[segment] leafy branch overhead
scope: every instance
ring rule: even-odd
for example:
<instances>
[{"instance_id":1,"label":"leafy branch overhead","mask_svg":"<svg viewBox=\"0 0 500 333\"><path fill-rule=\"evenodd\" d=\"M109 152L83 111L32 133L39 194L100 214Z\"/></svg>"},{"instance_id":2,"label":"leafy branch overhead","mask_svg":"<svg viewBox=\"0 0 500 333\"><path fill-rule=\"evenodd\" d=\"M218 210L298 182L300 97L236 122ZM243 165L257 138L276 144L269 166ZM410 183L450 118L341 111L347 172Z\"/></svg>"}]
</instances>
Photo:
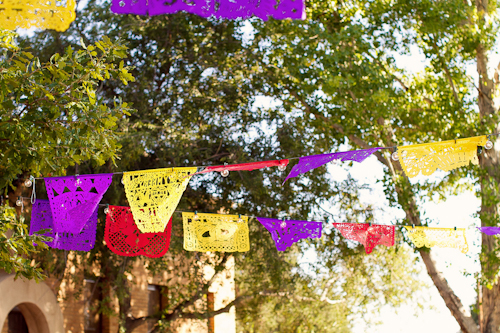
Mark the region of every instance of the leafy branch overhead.
<instances>
[{"instance_id":1,"label":"leafy branch overhead","mask_svg":"<svg viewBox=\"0 0 500 333\"><path fill-rule=\"evenodd\" d=\"M104 81L118 80L125 85L134 80L123 60L127 55L127 49L120 41L114 42L105 37L91 45L81 44L79 48L67 47L63 54L53 54L48 61L42 61L26 48L19 47L15 42L17 34L0 29L0 192L8 194L11 199L21 194L22 188L17 178L21 175L28 172L34 175L64 174L68 167L88 160L97 165L101 165L110 159L114 161L120 148L118 141L117 123L132 111L119 97L105 103L97 97L97 91ZM18 218L14 209L6 206L0 209L0 268L9 273L39 280L43 277L39 263L33 264L29 256L37 253L46 248L42 240L50 240L37 235L30 236L22 214Z\"/></svg>"},{"instance_id":2,"label":"leafy branch overhead","mask_svg":"<svg viewBox=\"0 0 500 333\"><path fill-rule=\"evenodd\" d=\"M40 268L39 263L32 264L32 259L28 256L48 248L43 242L51 239L43 236L44 230L30 236L23 217L17 219L15 209L7 206L0 206L0 269L16 275L16 278L20 276L38 281L43 280L44 276Z\"/></svg>"},{"instance_id":3,"label":"leafy branch overhead","mask_svg":"<svg viewBox=\"0 0 500 333\"><path fill-rule=\"evenodd\" d=\"M86 161L91 161L96 165L101 165L110 159L114 161L121 146L118 142L117 123L131 112L130 107L117 96L112 102L100 100L97 93L100 86L105 80L119 80L125 85L134 80L123 60L127 55L127 47L122 44L120 40L113 42L107 37L90 45L85 45L81 40L81 49L76 50L69 46L63 54L56 53L46 62L42 62L29 51L14 44L15 34L0 30L0 189L5 189L18 175L28 171L35 175L64 174L67 167Z\"/></svg>"}]
</instances>

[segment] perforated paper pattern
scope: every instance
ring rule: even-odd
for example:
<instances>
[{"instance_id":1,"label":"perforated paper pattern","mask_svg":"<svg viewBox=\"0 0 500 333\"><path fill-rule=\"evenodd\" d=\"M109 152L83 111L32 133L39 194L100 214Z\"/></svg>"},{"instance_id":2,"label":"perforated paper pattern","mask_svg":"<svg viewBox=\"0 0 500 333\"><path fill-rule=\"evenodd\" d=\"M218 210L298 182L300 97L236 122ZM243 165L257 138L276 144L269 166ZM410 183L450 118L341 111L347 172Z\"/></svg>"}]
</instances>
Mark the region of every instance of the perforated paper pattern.
<instances>
[{"instance_id":1,"label":"perforated paper pattern","mask_svg":"<svg viewBox=\"0 0 500 333\"><path fill-rule=\"evenodd\" d=\"M367 223L333 223L334 227L341 232L344 237L351 240L356 241L364 245L366 254L368 254L372 252L375 246L379 245L383 245L390 247L394 245L395 226L389 225L370 225Z\"/></svg>"},{"instance_id":2,"label":"perforated paper pattern","mask_svg":"<svg viewBox=\"0 0 500 333\"><path fill-rule=\"evenodd\" d=\"M487 141L487 136L478 136L469 138L422 144L398 147L398 154L401 165L406 175L411 178L420 174L428 176L432 174L438 169L445 171L449 171L460 167L469 165L469 163L476 165L479 163L477 155L477 146L484 146Z\"/></svg>"},{"instance_id":3,"label":"perforated paper pattern","mask_svg":"<svg viewBox=\"0 0 500 333\"><path fill-rule=\"evenodd\" d=\"M370 148L370 149L350 151L344 152L340 152L328 154L314 155L302 157L299 158L299 162L294 166L285 180L292 178L328 163L334 160L347 161L345 160L354 161L360 163L370 156L375 152L383 148L380 147Z\"/></svg>"},{"instance_id":4,"label":"perforated paper pattern","mask_svg":"<svg viewBox=\"0 0 500 333\"><path fill-rule=\"evenodd\" d=\"M182 212L184 232L184 249L188 251L199 251L244 252L249 251L250 247L249 239L248 216L241 216L241 221L239 222L240 217L236 215L212 214L198 213L196 219L194 213Z\"/></svg>"},{"instance_id":5,"label":"perforated paper pattern","mask_svg":"<svg viewBox=\"0 0 500 333\"><path fill-rule=\"evenodd\" d=\"M322 234L322 223L320 222L309 221L287 220L283 223L283 220L268 218L257 217L257 220L270 232L278 251L284 251L292 245L302 239L309 238L320 238Z\"/></svg>"},{"instance_id":6,"label":"perforated paper pattern","mask_svg":"<svg viewBox=\"0 0 500 333\"><path fill-rule=\"evenodd\" d=\"M106 217L105 236L106 244L111 251L122 256L134 256L143 255L147 257L154 258L163 256L169 249L172 224L170 220L166 228L163 232L155 233L141 233L135 224L130 207L109 206L109 211Z\"/></svg>"},{"instance_id":7,"label":"perforated paper pattern","mask_svg":"<svg viewBox=\"0 0 500 333\"><path fill-rule=\"evenodd\" d=\"M45 236L52 237L53 241L45 243L50 247L70 251L90 251L95 245L97 223L98 217L97 215L98 211L96 208L84 226L82 231L78 233L60 232L56 232L53 230L44 234ZM54 229L52 214L49 201L39 199L32 205L32 211L30 231L30 236L41 229Z\"/></svg>"},{"instance_id":8,"label":"perforated paper pattern","mask_svg":"<svg viewBox=\"0 0 500 333\"><path fill-rule=\"evenodd\" d=\"M129 172L125 172L123 176L123 180L125 191L136 225L142 233L151 233L163 232L178 204L192 176L196 172L197 168L169 168L167 169L159 169Z\"/></svg>"},{"instance_id":9,"label":"perforated paper pattern","mask_svg":"<svg viewBox=\"0 0 500 333\"><path fill-rule=\"evenodd\" d=\"M111 11L118 14L157 15L170 14L183 11L205 17L213 16L217 18L233 19L242 18L246 19L255 16L265 20L271 17L275 19L305 19L305 5L303 0L283 0L279 1L273 0L218 0L214 1L208 0L179 0L175 1L147 0L112 0Z\"/></svg>"},{"instance_id":10,"label":"perforated paper pattern","mask_svg":"<svg viewBox=\"0 0 500 333\"><path fill-rule=\"evenodd\" d=\"M74 20L76 16L75 14L76 2L73 0L58 1L54 0L2 0L0 3L0 28L10 30L14 30L18 28L29 28L52 29L58 31L65 31Z\"/></svg>"},{"instance_id":11,"label":"perforated paper pattern","mask_svg":"<svg viewBox=\"0 0 500 333\"><path fill-rule=\"evenodd\" d=\"M93 175L86 175L45 178L46 187L52 213L55 232L68 232L77 234L82 230L86 223L97 208L100 201L110 185L112 181L112 174L97 174Z\"/></svg>"},{"instance_id":12,"label":"perforated paper pattern","mask_svg":"<svg viewBox=\"0 0 500 333\"><path fill-rule=\"evenodd\" d=\"M210 166L200 171L196 172L196 174L199 174L211 172L219 172L225 170L232 171L236 171L243 170L248 171L265 168L269 167L280 166L287 166L289 162L288 158L281 160L275 160L255 162L238 164L234 164L221 166Z\"/></svg>"},{"instance_id":13,"label":"perforated paper pattern","mask_svg":"<svg viewBox=\"0 0 500 333\"><path fill-rule=\"evenodd\" d=\"M457 228L456 230L453 228L432 228L416 226L418 227L405 226L408 236L416 247L428 247L455 248L464 253L468 253L468 246L464 228Z\"/></svg>"}]
</instances>

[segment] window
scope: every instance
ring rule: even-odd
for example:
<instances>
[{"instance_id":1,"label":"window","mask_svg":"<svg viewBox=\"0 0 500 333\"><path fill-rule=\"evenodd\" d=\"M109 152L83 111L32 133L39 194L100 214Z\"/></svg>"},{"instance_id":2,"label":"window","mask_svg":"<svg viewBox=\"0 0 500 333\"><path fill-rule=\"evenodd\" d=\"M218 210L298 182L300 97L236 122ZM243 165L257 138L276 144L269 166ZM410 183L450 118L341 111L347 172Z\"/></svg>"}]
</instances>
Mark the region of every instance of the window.
<instances>
[{"instance_id":1,"label":"window","mask_svg":"<svg viewBox=\"0 0 500 333\"><path fill-rule=\"evenodd\" d=\"M89 279L85 279L84 294L84 333L102 333L102 315L98 312L99 308L99 304L102 299L102 293L101 289L98 285L95 280Z\"/></svg>"},{"instance_id":2,"label":"window","mask_svg":"<svg viewBox=\"0 0 500 333\"><path fill-rule=\"evenodd\" d=\"M148 315L152 315L167 308L168 303L167 292L167 288L163 286L155 285L148 285ZM153 320L148 320L148 332L152 331L156 322Z\"/></svg>"},{"instance_id":3,"label":"window","mask_svg":"<svg viewBox=\"0 0 500 333\"><path fill-rule=\"evenodd\" d=\"M212 312L215 311L214 302L214 293L210 292L208 292L207 295L207 310L208 312ZM214 333L215 331L215 320L214 316L208 318L208 333Z\"/></svg>"}]
</instances>

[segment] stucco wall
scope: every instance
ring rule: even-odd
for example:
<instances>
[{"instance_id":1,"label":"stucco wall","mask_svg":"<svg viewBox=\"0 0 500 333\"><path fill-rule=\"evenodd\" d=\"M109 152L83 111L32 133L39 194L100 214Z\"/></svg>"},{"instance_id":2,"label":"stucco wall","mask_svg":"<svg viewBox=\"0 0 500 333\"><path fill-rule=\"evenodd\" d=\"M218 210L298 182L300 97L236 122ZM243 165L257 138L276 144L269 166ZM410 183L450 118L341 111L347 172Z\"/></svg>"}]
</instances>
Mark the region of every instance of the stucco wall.
<instances>
[{"instance_id":1,"label":"stucco wall","mask_svg":"<svg viewBox=\"0 0 500 333\"><path fill-rule=\"evenodd\" d=\"M49 287L43 282L37 283L33 280L29 281L20 278L15 280L13 275L0 272L0 293L1 297L0 306L0 326L3 330L5 320L12 309L17 306L22 313L26 321L30 333L64 333L63 316L55 295Z\"/></svg>"}]
</instances>

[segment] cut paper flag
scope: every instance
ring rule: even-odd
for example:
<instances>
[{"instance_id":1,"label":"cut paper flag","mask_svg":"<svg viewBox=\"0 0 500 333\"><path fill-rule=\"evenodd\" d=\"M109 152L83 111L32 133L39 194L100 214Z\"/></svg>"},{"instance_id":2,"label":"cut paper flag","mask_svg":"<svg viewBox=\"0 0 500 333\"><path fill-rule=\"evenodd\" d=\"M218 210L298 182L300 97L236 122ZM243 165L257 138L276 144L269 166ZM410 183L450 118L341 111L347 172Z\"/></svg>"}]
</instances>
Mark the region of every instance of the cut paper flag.
<instances>
[{"instance_id":1,"label":"cut paper flag","mask_svg":"<svg viewBox=\"0 0 500 333\"><path fill-rule=\"evenodd\" d=\"M110 206L106 217L105 234L105 238L106 244L111 251L122 256L134 256L143 255L147 257L154 258L163 256L169 250L172 224L170 220L166 228L163 232L155 233L140 233L134 221L130 207Z\"/></svg>"},{"instance_id":2,"label":"cut paper flag","mask_svg":"<svg viewBox=\"0 0 500 333\"><path fill-rule=\"evenodd\" d=\"M417 226L418 227L405 226L408 236L416 247L422 247L424 246L429 248L433 247L450 248L454 248L458 249L463 253L468 253L468 246L465 234L465 229L463 228L439 228L432 228Z\"/></svg>"},{"instance_id":3,"label":"cut paper flag","mask_svg":"<svg viewBox=\"0 0 500 333\"><path fill-rule=\"evenodd\" d=\"M81 231L89 219L96 210L98 205L111 183L113 174L96 174L92 175L86 175L44 178L51 209L55 232L67 232L77 234Z\"/></svg>"},{"instance_id":4,"label":"cut paper flag","mask_svg":"<svg viewBox=\"0 0 500 333\"><path fill-rule=\"evenodd\" d=\"M175 1L145 0L112 0L111 11L117 14L155 15L172 14L181 11L183 11L203 17L212 17L227 19L249 18L255 15L265 21L271 17L278 20L290 18L304 20L305 18L305 7L304 0L231 0L220 0L216 1L208 0L181 0Z\"/></svg>"},{"instance_id":5,"label":"cut paper flag","mask_svg":"<svg viewBox=\"0 0 500 333\"><path fill-rule=\"evenodd\" d=\"M445 171L449 171L460 167L469 165L469 163L476 165L479 163L477 155L477 147L486 145L487 140L487 136L469 137L468 138L431 143L404 146L398 147L398 155L400 163L406 175L411 178L421 174L428 176L432 174L438 169Z\"/></svg>"},{"instance_id":6,"label":"cut paper flag","mask_svg":"<svg viewBox=\"0 0 500 333\"><path fill-rule=\"evenodd\" d=\"M289 179L296 177L301 174L305 173L313 169L317 168L334 160L347 161L345 160L354 161L360 163L370 156L375 152L384 148L380 147L368 149L334 153L328 154L314 155L302 157L299 158L299 162L294 166L289 174L286 178L284 182Z\"/></svg>"},{"instance_id":7,"label":"cut paper flag","mask_svg":"<svg viewBox=\"0 0 500 333\"><path fill-rule=\"evenodd\" d=\"M292 245L302 239L309 238L320 238L322 234L322 222L290 220L282 220L270 218L257 217L257 220L270 232L278 251L284 251Z\"/></svg>"},{"instance_id":8,"label":"cut paper flag","mask_svg":"<svg viewBox=\"0 0 500 333\"><path fill-rule=\"evenodd\" d=\"M39 199L33 204L32 209L30 235L43 229L52 229L52 231L45 233L44 236L52 237L54 241L46 242L47 245L53 248L70 251L90 251L94 246L96 238L97 218L98 209L96 208L92 213L90 217L86 222L81 232L76 233L64 232L55 232L50 204L48 200L41 200Z\"/></svg>"},{"instance_id":9,"label":"cut paper flag","mask_svg":"<svg viewBox=\"0 0 500 333\"><path fill-rule=\"evenodd\" d=\"M344 237L350 240L356 241L364 245L366 254L370 254L373 250L376 245L384 245L388 247L394 246L395 226L389 225L371 225L367 223L333 223L334 227L341 232Z\"/></svg>"},{"instance_id":10,"label":"cut paper flag","mask_svg":"<svg viewBox=\"0 0 500 333\"><path fill-rule=\"evenodd\" d=\"M500 227L477 227L480 231L488 235L493 235L500 234Z\"/></svg>"},{"instance_id":11,"label":"cut paper flag","mask_svg":"<svg viewBox=\"0 0 500 333\"><path fill-rule=\"evenodd\" d=\"M244 252L249 251L250 247L249 239L248 218L247 216L216 214L197 213L182 212L183 219L184 237L184 249L188 251L198 251L203 252L212 251L235 252Z\"/></svg>"},{"instance_id":12,"label":"cut paper flag","mask_svg":"<svg viewBox=\"0 0 500 333\"><path fill-rule=\"evenodd\" d=\"M259 169L276 166L284 168L288 165L289 161L288 159L284 159L280 160L275 160L247 163L218 166L209 166L202 170L195 173L195 174L199 174L211 172L221 172L226 170L229 171L239 171L243 170L248 171Z\"/></svg>"},{"instance_id":13,"label":"cut paper flag","mask_svg":"<svg viewBox=\"0 0 500 333\"><path fill-rule=\"evenodd\" d=\"M184 192L191 178L197 169L195 168L172 168L125 172L122 180L127 198L136 224L139 230L143 233L156 233L164 231Z\"/></svg>"},{"instance_id":14,"label":"cut paper flag","mask_svg":"<svg viewBox=\"0 0 500 333\"><path fill-rule=\"evenodd\" d=\"M46 1L28 0L4 0L0 2L0 28L11 30L15 30L18 28L29 28L52 29L58 31L63 31L67 30L76 17L75 13L76 3L74 0L66 0L60 1L50 0Z\"/></svg>"}]
</instances>

